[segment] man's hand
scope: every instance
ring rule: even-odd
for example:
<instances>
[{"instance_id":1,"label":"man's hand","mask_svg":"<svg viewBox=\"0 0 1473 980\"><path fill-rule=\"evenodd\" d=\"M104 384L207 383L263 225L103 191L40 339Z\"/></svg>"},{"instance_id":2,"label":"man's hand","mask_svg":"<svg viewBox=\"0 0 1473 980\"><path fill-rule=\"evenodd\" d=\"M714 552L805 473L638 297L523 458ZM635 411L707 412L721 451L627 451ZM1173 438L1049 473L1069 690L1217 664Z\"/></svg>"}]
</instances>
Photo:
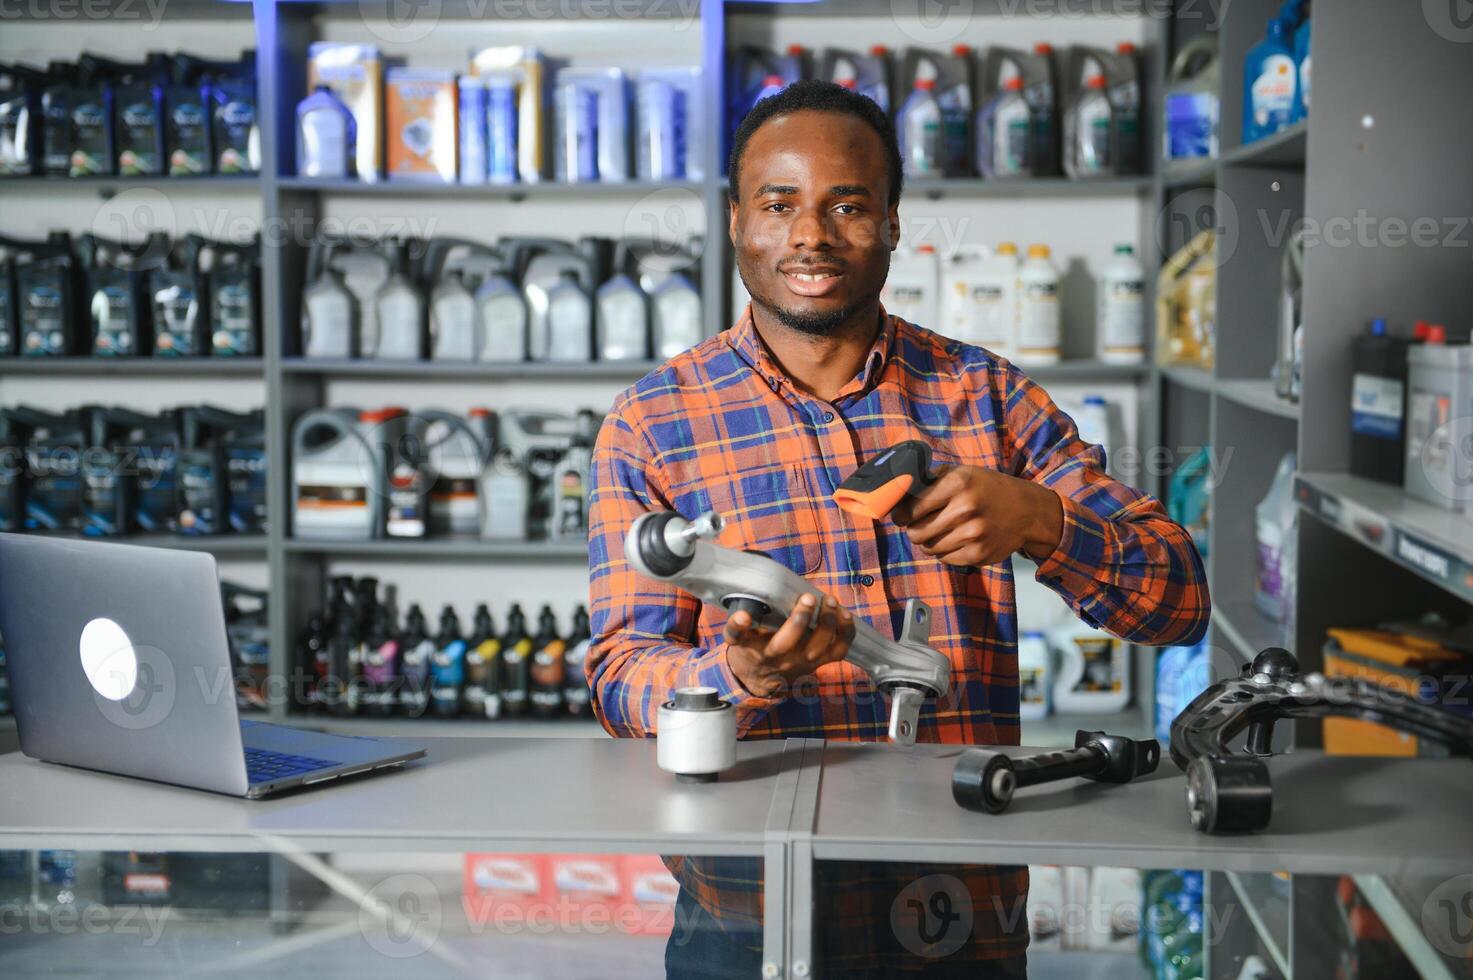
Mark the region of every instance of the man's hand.
<instances>
[{"instance_id":1,"label":"man's hand","mask_svg":"<svg viewBox=\"0 0 1473 980\"><path fill-rule=\"evenodd\" d=\"M819 612L815 617L816 599L812 594L801 597L786 621L776 631L755 625L749 612L739 610L732 614L725 627L724 637L728 645L728 664L740 683L749 693L762 697L779 696L789 684L814 673L823 664L844 660L854 636L854 616L833 597L825 594Z\"/></svg>"},{"instance_id":2,"label":"man's hand","mask_svg":"<svg viewBox=\"0 0 1473 980\"><path fill-rule=\"evenodd\" d=\"M1019 551L1041 561L1057 548L1063 532L1063 511L1059 496L1047 487L993 470L960 465L948 469L915 499L903 499L890 514L921 553L938 558L944 563L959 566L981 566L996 563Z\"/></svg>"}]
</instances>

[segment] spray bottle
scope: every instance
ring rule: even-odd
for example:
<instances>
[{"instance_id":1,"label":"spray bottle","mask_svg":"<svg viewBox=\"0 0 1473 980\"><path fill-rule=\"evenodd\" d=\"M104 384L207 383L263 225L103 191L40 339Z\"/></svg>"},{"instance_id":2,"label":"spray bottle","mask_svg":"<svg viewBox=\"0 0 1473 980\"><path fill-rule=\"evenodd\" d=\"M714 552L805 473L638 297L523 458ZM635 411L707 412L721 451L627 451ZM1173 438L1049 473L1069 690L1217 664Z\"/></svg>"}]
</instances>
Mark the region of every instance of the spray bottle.
<instances>
[{"instance_id":1,"label":"spray bottle","mask_svg":"<svg viewBox=\"0 0 1473 980\"><path fill-rule=\"evenodd\" d=\"M559 634L556 618L550 606L545 604L540 611L538 633L533 642L533 651L529 672L529 694L533 713L539 717L550 717L561 712L564 681L564 656L567 644Z\"/></svg>"},{"instance_id":2,"label":"spray bottle","mask_svg":"<svg viewBox=\"0 0 1473 980\"><path fill-rule=\"evenodd\" d=\"M488 606L482 602L475 610L471 637L468 642L465 658L466 664L465 684L462 701L462 713L474 718L495 718L499 716L501 705L500 676L501 663L499 657L500 641L495 632L494 624Z\"/></svg>"},{"instance_id":3,"label":"spray bottle","mask_svg":"<svg viewBox=\"0 0 1473 980\"><path fill-rule=\"evenodd\" d=\"M442 610L438 635L435 640L436 648L431 660L430 701L434 714L441 717L450 717L458 714L461 709L462 689L465 683L465 658L467 645L454 609L448 605Z\"/></svg>"},{"instance_id":4,"label":"spray bottle","mask_svg":"<svg viewBox=\"0 0 1473 980\"><path fill-rule=\"evenodd\" d=\"M576 607L573 618L573 628L565 643L563 679L563 698L569 714L575 716L583 716L591 713L591 696L585 669L586 659L591 640L590 623L586 607L581 604Z\"/></svg>"},{"instance_id":5,"label":"spray bottle","mask_svg":"<svg viewBox=\"0 0 1473 980\"><path fill-rule=\"evenodd\" d=\"M534 641L527 633L524 614L519 603L513 603L509 613L507 630L502 639L501 648L503 691L503 713L511 718L525 715L529 709L531 679L530 672Z\"/></svg>"}]
</instances>

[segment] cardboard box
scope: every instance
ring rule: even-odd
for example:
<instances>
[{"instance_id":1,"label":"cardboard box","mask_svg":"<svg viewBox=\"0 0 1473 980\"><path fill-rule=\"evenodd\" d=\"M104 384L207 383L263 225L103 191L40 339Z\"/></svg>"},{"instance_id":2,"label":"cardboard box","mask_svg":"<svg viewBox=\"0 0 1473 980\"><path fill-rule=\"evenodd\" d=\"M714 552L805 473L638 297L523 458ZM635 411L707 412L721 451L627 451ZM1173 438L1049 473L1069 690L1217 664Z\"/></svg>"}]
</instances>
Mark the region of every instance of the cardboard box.
<instances>
[{"instance_id":1,"label":"cardboard box","mask_svg":"<svg viewBox=\"0 0 1473 980\"><path fill-rule=\"evenodd\" d=\"M370 45L316 42L309 46L307 93L313 92L320 85L328 85L353 114L356 126L356 167L358 180L375 183L383 177L383 132L384 122L383 59L378 49Z\"/></svg>"},{"instance_id":2,"label":"cardboard box","mask_svg":"<svg viewBox=\"0 0 1473 980\"><path fill-rule=\"evenodd\" d=\"M470 853L463 857L463 899L467 921L483 925L499 923L508 925L525 923L538 909L549 905L553 898L546 855L490 853Z\"/></svg>"},{"instance_id":3,"label":"cardboard box","mask_svg":"<svg viewBox=\"0 0 1473 980\"><path fill-rule=\"evenodd\" d=\"M658 936L667 937L673 932L675 907L680 888L678 883L658 855L626 855L621 857L621 877L625 907L620 912L620 928L632 935Z\"/></svg>"},{"instance_id":4,"label":"cardboard box","mask_svg":"<svg viewBox=\"0 0 1473 980\"><path fill-rule=\"evenodd\" d=\"M1424 703L1435 703L1437 688L1428 688L1426 681L1440 676L1441 671L1464 660L1461 655L1430 640L1377 630L1330 629L1330 640L1324 649L1324 675L1333 682L1337 678L1360 678L1383 686ZM1329 717L1323 721L1324 751L1336 755L1412 757L1431 754L1446 754L1439 746L1429 746L1413 735L1375 723L1353 718Z\"/></svg>"},{"instance_id":5,"label":"cardboard box","mask_svg":"<svg viewBox=\"0 0 1473 980\"><path fill-rule=\"evenodd\" d=\"M456 182L458 162L458 94L455 75L449 71L391 68L386 77L386 132L388 175L389 180L449 183Z\"/></svg>"}]
</instances>

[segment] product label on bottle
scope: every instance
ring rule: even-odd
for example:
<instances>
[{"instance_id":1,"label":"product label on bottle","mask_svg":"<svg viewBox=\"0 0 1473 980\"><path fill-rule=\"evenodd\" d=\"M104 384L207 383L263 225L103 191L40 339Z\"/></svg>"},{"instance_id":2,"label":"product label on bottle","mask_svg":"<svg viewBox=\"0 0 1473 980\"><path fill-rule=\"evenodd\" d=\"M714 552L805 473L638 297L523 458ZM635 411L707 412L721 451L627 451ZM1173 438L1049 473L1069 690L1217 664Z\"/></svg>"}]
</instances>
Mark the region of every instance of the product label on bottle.
<instances>
[{"instance_id":1,"label":"product label on bottle","mask_svg":"<svg viewBox=\"0 0 1473 980\"><path fill-rule=\"evenodd\" d=\"M1141 280L1129 279L1118 279L1106 283L1104 301L1101 313L1099 328L1102 332L1104 350L1111 353L1130 353L1143 351L1145 342L1145 323L1143 299L1144 284Z\"/></svg>"},{"instance_id":2,"label":"product label on bottle","mask_svg":"<svg viewBox=\"0 0 1473 980\"><path fill-rule=\"evenodd\" d=\"M1019 344L1020 349L1025 352L1056 352L1059 346L1059 309L1056 282L1025 282L1022 287Z\"/></svg>"},{"instance_id":3,"label":"product label on bottle","mask_svg":"<svg viewBox=\"0 0 1473 980\"><path fill-rule=\"evenodd\" d=\"M1299 71L1300 99L1306 113L1310 107L1311 95L1311 57L1307 54L1301 62Z\"/></svg>"},{"instance_id":4,"label":"product label on bottle","mask_svg":"<svg viewBox=\"0 0 1473 980\"><path fill-rule=\"evenodd\" d=\"M547 644L533 656L530 670L532 685L530 696L534 705L545 708L555 708L562 703L565 641L560 638Z\"/></svg>"},{"instance_id":5,"label":"product label on bottle","mask_svg":"<svg viewBox=\"0 0 1473 980\"><path fill-rule=\"evenodd\" d=\"M1358 373L1353 376L1351 429L1355 433L1393 441L1401 439L1403 431L1403 401L1405 389L1404 383L1397 379Z\"/></svg>"},{"instance_id":6,"label":"product label on bottle","mask_svg":"<svg viewBox=\"0 0 1473 980\"><path fill-rule=\"evenodd\" d=\"M1271 544L1261 541L1257 545L1257 559L1255 575L1255 596L1256 604L1263 613L1276 619L1281 615L1283 600L1281 565L1281 549Z\"/></svg>"},{"instance_id":7,"label":"product label on bottle","mask_svg":"<svg viewBox=\"0 0 1473 980\"><path fill-rule=\"evenodd\" d=\"M1024 705L1042 706L1046 703L1045 672L1038 668L1019 668L1020 703Z\"/></svg>"},{"instance_id":8,"label":"product label on bottle","mask_svg":"<svg viewBox=\"0 0 1473 980\"><path fill-rule=\"evenodd\" d=\"M1452 404L1451 398L1441 392L1413 389L1408 398L1406 461L1409 478L1414 467L1419 471L1423 484L1446 492L1456 486L1457 475L1454 471L1454 453L1448 437L1448 424L1451 420Z\"/></svg>"},{"instance_id":9,"label":"product label on bottle","mask_svg":"<svg viewBox=\"0 0 1473 980\"><path fill-rule=\"evenodd\" d=\"M532 650L532 639L525 638L503 652L504 673L506 684L502 697L507 706L513 710L526 702L529 694L525 672Z\"/></svg>"},{"instance_id":10,"label":"product label on bottle","mask_svg":"<svg viewBox=\"0 0 1473 980\"><path fill-rule=\"evenodd\" d=\"M1079 637L1072 640L1082 657L1084 666L1080 679L1073 688L1073 692L1119 692L1122 688L1123 680L1117 668L1116 648L1120 641L1107 637Z\"/></svg>"},{"instance_id":11,"label":"product label on bottle","mask_svg":"<svg viewBox=\"0 0 1473 980\"><path fill-rule=\"evenodd\" d=\"M1254 123L1268 135L1287 124L1294 103L1297 81L1297 71L1292 58L1277 53L1265 59L1260 73L1252 87L1252 107Z\"/></svg>"}]
</instances>

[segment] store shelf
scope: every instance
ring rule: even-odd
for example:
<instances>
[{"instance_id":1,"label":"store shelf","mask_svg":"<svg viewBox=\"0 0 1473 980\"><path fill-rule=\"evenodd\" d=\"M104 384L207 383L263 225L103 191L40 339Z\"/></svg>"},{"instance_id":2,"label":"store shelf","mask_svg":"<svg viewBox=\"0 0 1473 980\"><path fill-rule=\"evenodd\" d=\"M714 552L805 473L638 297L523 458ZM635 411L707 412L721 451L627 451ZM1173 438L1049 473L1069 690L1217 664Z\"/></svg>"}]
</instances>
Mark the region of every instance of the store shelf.
<instances>
[{"instance_id":1,"label":"store shelf","mask_svg":"<svg viewBox=\"0 0 1473 980\"><path fill-rule=\"evenodd\" d=\"M1427 894L1420 895L1422 902L1405 894L1410 883L1392 881L1380 875L1355 875L1354 880L1359 890L1381 919L1388 931L1415 968L1422 980L1449 980L1467 976L1467 960L1457 961L1446 957L1431 945L1422 926L1423 907ZM1453 965L1458 964L1458 970L1454 973ZM1438 878L1433 885L1442 883Z\"/></svg>"},{"instance_id":2,"label":"store shelf","mask_svg":"<svg viewBox=\"0 0 1473 980\"><path fill-rule=\"evenodd\" d=\"M349 718L337 719L311 715L289 717L286 723L296 727L323 731L335 734L392 738L440 737L584 738L608 738L608 734L594 718L508 718L493 720L462 718Z\"/></svg>"},{"instance_id":3,"label":"store shelf","mask_svg":"<svg viewBox=\"0 0 1473 980\"><path fill-rule=\"evenodd\" d=\"M660 365L657 361L616 361L577 363L541 362L463 362L441 361L395 361L366 359L336 360L294 357L282 360L283 373L342 378L366 377L482 379L624 379L632 383Z\"/></svg>"},{"instance_id":4,"label":"store shelf","mask_svg":"<svg viewBox=\"0 0 1473 980\"><path fill-rule=\"evenodd\" d=\"M165 358L147 357L125 358L85 357L14 357L0 359L0 375L109 375L135 377L152 376L264 377L264 361L260 358L207 357L191 358Z\"/></svg>"},{"instance_id":5,"label":"store shelf","mask_svg":"<svg viewBox=\"0 0 1473 980\"><path fill-rule=\"evenodd\" d=\"M1204 158L1166 162L1161 165L1165 186L1169 189L1180 189L1215 185L1218 161L1214 158Z\"/></svg>"},{"instance_id":6,"label":"store shelf","mask_svg":"<svg viewBox=\"0 0 1473 980\"><path fill-rule=\"evenodd\" d=\"M1238 657L1245 663L1250 662L1265 648L1284 645L1280 624L1275 623L1261 613L1250 598L1234 598L1214 597L1211 623L1230 643Z\"/></svg>"},{"instance_id":7,"label":"store shelf","mask_svg":"<svg viewBox=\"0 0 1473 980\"><path fill-rule=\"evenodd\" d=\"M506 559L557 561L588 560L588 550L585 542L570 543L537 541L518 542L442 539L419 540L333 541L289 540L284 547L288 553L330 556L373 558L388 560L443 559L449 560Z\"/></svg>"},{"instance_id":8,"label":"store shelf","mask_svg":"<svg viewBox=\"0 0 1473 980\"><path fill-rule=\"evenodd\" d=\"M187 536L164 534L138 534L105 538L47 532L28 532L38 537L49 537L181 550L209 552L218 556L247 557L265 555L267 547L265 535L230 534L206 536Z\"/></svg>"},{"instance_id":9,"label":"store shelf","mask_svg":"<svg viewBox=\"0 0 1473 980\"><path fill-rule=\"evenodd\" d=\"M1024 364L1018 365L1028 376L1038 381L1134 381L1149 373L1149 366L1145 364L1114 364L1091 359L1063 360L1057 364L1031 366Z\"/></svg>"},{"instance_id":10,"label":"store shelf","mask_svg":"<svg viewBox=\"0 0 1473 980\"><path fill-rule=\"evenodd\" d=\"M1162 374L1169 381L1178 386L1209 393L1213 388L1213 379L1211 373L1201 368L1183 365L1170 365L1162 368Z\"/></svg>"},{"instance_id":11,"label":"store shelf","mask_svg":"<svg viewBox=\"0 0 1473 980\"><path fill-rule=\"evenodd\" d=\"M1473 603L1473 521L1412 497L1401 488L1346 474L1298 473L1296 480L1296 497L1300 504L1349 536L1465 600Z\"/></svg>"},{"instance_id":12,"label":"store shelf","mask_svg":"<svg viewBox=\"0 0 1473 980\"><path fill-rule=\"evenodd\" d=\"M1102 731L1135 739L1153 738L1155 728L1147 717L1143 704L1134 704L1121 711L1095 714L1053 714L1040 721L1026 720L1021 723L1021 745L1033 747L1074 747L1075 735L1077 730Z\"/></svg>"},{"instance_id":13,"label":"store shelf","mask_svg":"<svg viewBox=\"0 0 1473 980\"><path fill-rule=\"evenodd\" d=\"M1226 870L1225 876L1258 937L1282 977L1289 978L1293 975L1290 963L1290 901L1288 895L1275 892L1272 873L1258 873L1248 874Z\"/></svg>"},{"instance_id":14,"label":"store shelf","mask_svg":"<svg viewBox=\"0 0 1473 980\"><path fill-rule=\"evenodd\" d=\"M1303 167L1305 163L1308 125L1307 120L1291 126L1273 135L1233 149L1223 154L1222 161L1225 166L1235 166L1277 168Z\"/></svg>"},{"instance_id":15,"label":"store shelf","mask_svg":"<svg viewBox=\"0 0 1473 980\"><path fill-rule=\"evenodd\" d=\"M1006 178L991 179L963 177L953 178L910 178L905 181L905 192L912 196L923 196L933 200L945 197L972 198L1000 197L1005 198L1034 197L1052 197L1069 198L1132 195L1147 193L1152 187L1150 177L1133 176L1127 177L1080 180L1061 177Z\"/></svg>"},{"instance_id":16,"label":"store shelf","mask_svg":"<svg viewBox=\"0 0 1473 980\"><path fill-rule=\"evenodd\" d=\"M372 183L351 179L327 179L284 177L277 182L281 190L364 196L421 197L486 200L562 200L586 198L634 198L673 189L700 195L707 185L698 181L656 182L634 181L619 183L586 182L574 183L550 182L533 184L485 185L380 181Z\"/></svg>"},{"instance_id":17,"label":"store shelf","mask_svg":"<svg viewBox=\"0 0 1473 980\"><path fill-rule=\"evenodd\" d=\"M1300 415L1299 404L1277 396L1274 381L1266 379L1219 379L1214 382L1214 389L1220 397L1258 411L1298 421Z\"/></svg>"},{"instance_id":18,"label":"store shelf","mask_svg":"<svg viewBox=\"0 0 1473 980\"><path fill-rule=\"evenodd\" d=\"M165 176L98 176L76 177L39 175L0 177L0 190L8 189L17 192L45 190L49 192L64 189L95 191L99 190L145 188L164 190L177 190L181 189L219 191L259 190L262 178L258 175L211 175L171 177Z\"/></svg>"}]
</instances>

